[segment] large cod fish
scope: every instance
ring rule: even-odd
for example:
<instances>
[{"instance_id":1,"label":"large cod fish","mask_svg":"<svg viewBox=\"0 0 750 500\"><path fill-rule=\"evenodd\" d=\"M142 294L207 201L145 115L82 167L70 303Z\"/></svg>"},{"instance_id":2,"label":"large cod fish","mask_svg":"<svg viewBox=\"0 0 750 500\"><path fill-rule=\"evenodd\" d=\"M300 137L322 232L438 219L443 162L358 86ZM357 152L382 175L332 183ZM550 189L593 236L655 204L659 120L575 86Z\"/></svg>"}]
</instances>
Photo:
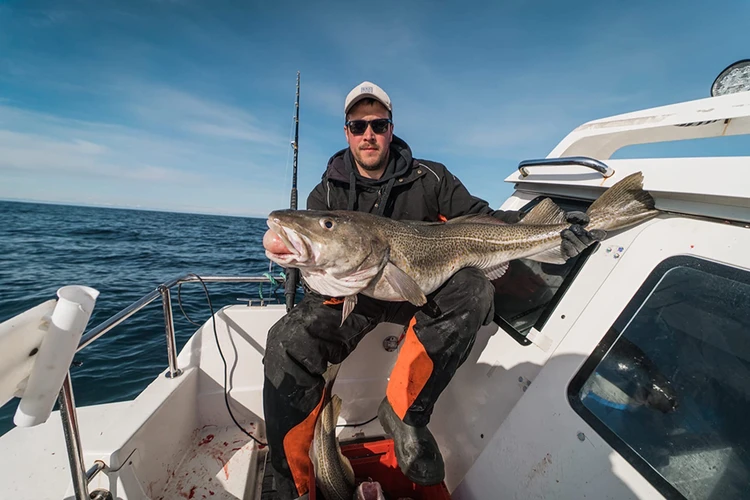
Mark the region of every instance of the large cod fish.
<instances>
[{"instance_id":1,"label":"large cod fish","mask_svg":"<svg viewBox=\"0 0 750 500\"><path fill-rule=\"evenodd\" d=\"M441 223L398 221L364 212L342 211L281 210L270 212L267 222L270 229L263 238L267 257L281 266L297 268L310 288L323 295L344 298L342 324L354 307L359 293L385 301L407 301L419 307L426 303L426 296L444 284L454 273L463 268L474 267L481 269L489 279L497 279L505 273L511 260L523 258L560 265L566 260L561 253L561 232L571 225L565 221L565 213L549 199L545 199L531 210L518 224L505 224L489 215L467 215ZM602 194L587 210L590 221L586 230L603 233L627 227L655 217L659 213L650 194L643 190L643 175L639 172L625 177Z\"/></svg>"}]
</instances>

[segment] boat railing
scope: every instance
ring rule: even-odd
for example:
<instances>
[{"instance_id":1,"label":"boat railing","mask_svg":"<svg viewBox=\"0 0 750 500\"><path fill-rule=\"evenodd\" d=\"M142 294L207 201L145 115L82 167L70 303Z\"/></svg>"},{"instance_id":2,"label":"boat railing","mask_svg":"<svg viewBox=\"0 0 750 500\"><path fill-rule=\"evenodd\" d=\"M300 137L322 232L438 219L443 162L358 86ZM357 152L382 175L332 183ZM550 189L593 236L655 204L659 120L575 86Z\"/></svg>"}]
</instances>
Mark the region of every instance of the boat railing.
<instances>
[{"instance_id":1,"label":"boat railing","mask_svg":"<svg viewBox=\"0 0 750 500\"><path fill-rule=\"evenodd\" d=\"M161 284L153 290L108 319L84 333L81 338L77 350L81 350L159 298L162 302L169 368L165 375L171 379L179 376L183 373L178 366L171 298L171 290L176 286L187 283L199 282L206 283L251 283L276 285L284 283L284 276L276 278L268 274L261 276L199 276L192 274L187 274ZM60 412L71 469L71 473L76 500L95 498L89 495L88 485L98 473L108 467L104 462L97 460L94 465L87 470L84 463L72 386L69 372L64 381L59 396ZM97 498L109 498L106 491L95 492Z\"/></svg>"},{"instance_id":2,"label":"boat railing","mask_svg":"<svg viewBox=\"0 0 750 500\"><path fill-rule=\"evenodd\" d=\"M599 160L584 156L572 156L568 157L536 159L524 160L519 163L518 169L523 178L529 175L528 168L540 166L553 166L576 165L589 168L601 173L604 178L611 177L615 172L609 165Z\"/></svg>"},{"instance_id":3,"label":"boat railing","mask_svg":"<svg viewBox=\"0 0 750 500\"><path fill-rule=\"evenodd\" d=\"M153 290L108 319L83 334L77 350L79 351L114 328L157 299L161 298L164 315L164 322L168 353L169 371L165 374L169 379L180 375L181 371L177 366L174 327L171 300L171 289L181 284L197 282L212 283L254 283L263 284L284 283L284 277L275 278L268 276L203 276L199 277L193 274L187 274L161 284Z\"/></svg>"}]
</instances>

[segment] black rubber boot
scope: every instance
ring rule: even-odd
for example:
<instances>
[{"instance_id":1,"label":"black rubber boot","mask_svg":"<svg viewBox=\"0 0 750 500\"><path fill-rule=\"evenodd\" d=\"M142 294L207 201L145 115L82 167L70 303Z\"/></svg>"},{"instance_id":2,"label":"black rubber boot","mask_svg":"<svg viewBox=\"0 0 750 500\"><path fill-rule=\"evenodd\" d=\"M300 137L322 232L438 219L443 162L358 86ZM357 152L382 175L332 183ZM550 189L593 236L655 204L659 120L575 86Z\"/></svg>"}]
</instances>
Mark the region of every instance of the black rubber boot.
<instances>
[{"instance_id":1,"label":"black rubber boot","mask_svg":"<svg viewBox=\"0 0 750 500\"><path fill-rule=\"evenodd\" d=\"M418 485L427 486L438 484L444 480L445 473L443 459L436 441L427 427L413 427L403 422L394 411L386 398L384 398L378 409L378 418L385 431L394 441L397 460L401 470L407 478Z\"/></svg>"}]
</instances>

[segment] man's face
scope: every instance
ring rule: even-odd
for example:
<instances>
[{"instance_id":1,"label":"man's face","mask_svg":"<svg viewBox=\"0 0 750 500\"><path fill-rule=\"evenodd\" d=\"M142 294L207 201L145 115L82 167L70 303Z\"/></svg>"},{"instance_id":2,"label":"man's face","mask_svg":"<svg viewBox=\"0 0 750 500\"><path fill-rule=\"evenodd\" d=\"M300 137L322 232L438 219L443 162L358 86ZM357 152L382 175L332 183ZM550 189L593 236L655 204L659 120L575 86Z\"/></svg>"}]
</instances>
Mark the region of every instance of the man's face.
<instances>
[{"instance_id":1,"label":"man's face","mask_svg":"<svg viewBox=\"0 0 750 500\"><path fill-rule=\"evenodd\" d=\"M354 135L345 125L345 134L352 153L358 165L369 171L376 171L385 167L393 133L393 126L389 125L386 131L380 134L374 133L370 124L362 135ZM379 102L369 103L363 101L352 108L349 113L348 120L373 120L381 118L389 118L389 114L386 108Z\"/></svg>"}]
</instances>

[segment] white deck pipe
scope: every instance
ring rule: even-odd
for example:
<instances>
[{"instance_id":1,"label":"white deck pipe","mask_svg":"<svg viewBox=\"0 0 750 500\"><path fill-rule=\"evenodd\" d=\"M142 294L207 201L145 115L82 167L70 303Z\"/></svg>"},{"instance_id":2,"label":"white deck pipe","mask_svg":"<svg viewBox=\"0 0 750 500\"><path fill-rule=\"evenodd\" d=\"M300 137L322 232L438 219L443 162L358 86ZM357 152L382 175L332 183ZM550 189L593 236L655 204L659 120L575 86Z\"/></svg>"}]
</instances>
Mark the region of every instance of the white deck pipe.
<instances>
[{"instance_id":1,"label":"white deck pipe","mask_svg":"<svg viewBox=\"0 0 750 500\"><path fill-rule=\"evenodd\" d=\"M36 360L14 418L14 422L17 426L30 427L46 422L59 395L64 379L67 374L83 333L92 313L99 291L89 287L76 285L61 287L57 293L58 301L52 314L49 329L39 349Z\"/></svg>"}]
</instances>

